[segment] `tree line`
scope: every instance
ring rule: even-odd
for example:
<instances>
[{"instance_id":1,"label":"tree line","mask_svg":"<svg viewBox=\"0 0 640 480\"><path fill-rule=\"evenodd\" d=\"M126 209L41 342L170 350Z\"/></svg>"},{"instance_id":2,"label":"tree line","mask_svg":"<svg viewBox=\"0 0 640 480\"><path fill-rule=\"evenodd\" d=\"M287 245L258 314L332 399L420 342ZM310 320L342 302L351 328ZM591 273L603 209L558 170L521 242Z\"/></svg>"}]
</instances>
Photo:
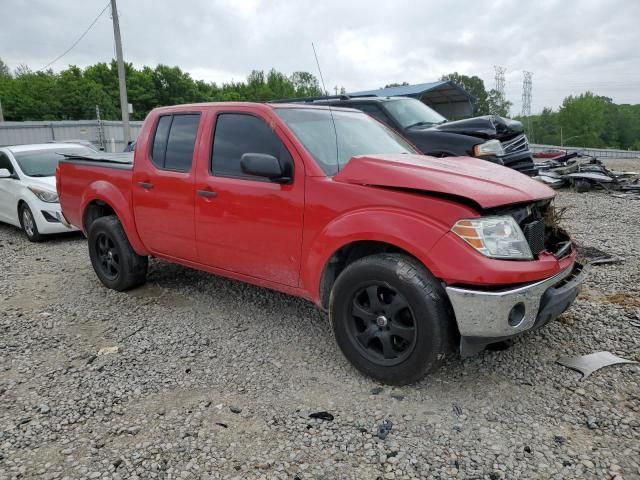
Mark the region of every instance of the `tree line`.
<instances>
[{"instance_id":1,"label":"tree line","mask_svg":"<svg viewBox=\"0 0 640 480\"><path fill-rule=\"evenodd\" d=\"M597 95L591 92L587 92L579 95L566 97L557 112L550 108L544 108L541 114L531 116L526 118L515 117L523 122L529 138L532 143L599 148L612 148L628 150L640 150L640 104L614 104L611 98Z\"/></svg>"},{"instance_id":2,"label":"tree line","mask_svg":"<svg viewBox=\"0 0 640 480\"><path fill-rule=\"evenodd\" d=\"M21 65L12 72L0 58L0 95L5 121L95 119L97 105L104 120L121 119L116 61L96 64L83 69L73 65L57 73L51 70L35 72ZM154 107L175 104L215 101L265 101L282 98L318 96L323 94L317 78L309 72L296 72L288 76L273 69L268 72L252 71L245 80L219 84L196 80L176 66L158 65L154 68L147 66L136 68L131 64L125 64L128 98L133 107L132 119L141 121ZM556 145L568 145L601 148L605 147L640 150L640 105L616 104L609 98L587 92L582 94L565 98L559 109L545 108L542 113L525 118L517 117L524 125L531 142ZM462 87L475 98L474 115L495 114L508 117L512 104L494 89L486 90L483 79L454 72L441 77ZM404 82L387 85L395 86L408 84Z\"/></svg>"},{"instance_id":3,"label":"tree line","mask_svg":"<svg viewBox=\"0 0 640 480\"><path fill-rule=\"evenodd\" d=\"M72 65L56 74L52 70L32 72L28 67L20 66L12 72L0 58L0 99L6 121L49 120L70 120L95 119L98 105L102 119L114 120L121 119L117 67L115 60L110 63L98 63L83 69ZM255 101L259 102L282 98L317 96L323 93L315 76L307 72L295 72L289 76L272 69L268 72L254 71L243 81L218 84L193 79L190 75L179 68L160 64L153 68L146 66L139 69L130 64L125 64L128 99L133 107L132 120L142 120L154 107L197 102L230 101Z\"/></svg>"}]
</instances>

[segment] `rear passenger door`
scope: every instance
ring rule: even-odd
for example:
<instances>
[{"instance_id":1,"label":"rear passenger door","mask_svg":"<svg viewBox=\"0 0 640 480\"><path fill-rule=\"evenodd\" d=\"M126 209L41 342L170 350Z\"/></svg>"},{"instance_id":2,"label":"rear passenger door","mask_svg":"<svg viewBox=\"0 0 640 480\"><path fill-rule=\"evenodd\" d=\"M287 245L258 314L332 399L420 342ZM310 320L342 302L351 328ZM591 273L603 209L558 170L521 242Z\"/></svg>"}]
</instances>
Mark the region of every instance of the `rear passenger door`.
<instances>
[{"instance_id":1,"label":"rear passenger door","mask_svg":"<svg viewBox=\"0 0 640 480\"><path fill-rule=\"evenodd\" d=\"M229 111L216 114L210 160L198 173L196 203L196 237L201 263L247 276L290 286L298 286L302 237L304 198L304 169L302 160L289 142L269 119L249 112ZM253 176L242 172L240 164L241 158L244 153L268 154L293 165L293 179L285 184L271 182L265 178Z\"/></svg>"},{"instance_id":2,"label":"rear passenger door","mask_svg":"<svg viewBox=\"0 0 640 480\"><path fill-rule=\"evenodd\" d=\"M137 230L143 242L153 253L189 261L197 261L195 241L194 208L194 185L195 175L193 165L194 153L197 149L197 141L201 114L197 112L162 115L157 119L148 154L136 155L133 180L133 203Z\"/></svg>"}]
</instances>

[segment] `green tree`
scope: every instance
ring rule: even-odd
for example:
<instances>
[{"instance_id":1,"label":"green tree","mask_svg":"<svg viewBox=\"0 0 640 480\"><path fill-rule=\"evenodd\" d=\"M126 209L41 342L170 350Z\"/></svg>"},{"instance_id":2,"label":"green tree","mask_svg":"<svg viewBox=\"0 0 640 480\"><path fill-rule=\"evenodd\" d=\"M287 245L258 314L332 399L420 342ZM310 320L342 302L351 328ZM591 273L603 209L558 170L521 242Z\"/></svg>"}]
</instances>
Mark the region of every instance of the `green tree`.
<instances>
[{"instance_id":1,"label":"green tree","mask_svg":"<svg viewBox=\"0 0 640 480\"><path fill-rule=\"evenodd\" d=\"M489 112L495 115L504 117L508 117L510 108L513 104L503 96L505 95L492 88L487 95L487 107Z\"/></svg>"},{"instance_id":2,"label":"green tree","mask_svg":"<svg viewBox=\"0 0 640 480\"><path fill-rule=\"evenodd\" d=\"M7 64L1 59L0 60L0 78L5 77L11 77L11 72Z\"/></svg>"},{"instance_id":3,"label":"green tree","mask_svg":"<svg viewBox=\"0 0 640 480\"><path fill-rule=\"evenodd\" d=\"M391 83L384 86L383 88L387 88L403 86L407 86L410 84L407 82L403 82L401 83Z\"/></svg>"}]
</instances>

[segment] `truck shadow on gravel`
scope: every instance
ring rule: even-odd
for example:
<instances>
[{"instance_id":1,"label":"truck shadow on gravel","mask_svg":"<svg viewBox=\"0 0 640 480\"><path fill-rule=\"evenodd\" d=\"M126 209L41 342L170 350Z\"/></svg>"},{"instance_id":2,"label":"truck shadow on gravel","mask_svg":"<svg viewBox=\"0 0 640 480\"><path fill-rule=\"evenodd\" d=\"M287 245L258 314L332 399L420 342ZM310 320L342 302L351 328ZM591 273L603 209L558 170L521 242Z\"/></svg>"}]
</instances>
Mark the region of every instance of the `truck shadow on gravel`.
<instances>
[{"instance_id":1,"label":"truck shadow on gravel","mask_svg":"<svg viewBox=\"0 0 640 480\"><path fill-rule=\"evenodd\" d=\"M150 264L147 284L128 293L131 297L147 299L173 312L177 310L190 310L206 316L231 316L233 324L228 326L233 329L248 329L248 334L262 330L266 324L281 336L292 340L286 349L287 355L293 359L301 357L305 349L313 347L321 350L321 358L306 358L308 373L297 371L294 364L290 365L292 375L323 377L325 381L334 384L334 380L322 372L339 371L341 381L352 383L364 383L369 389L377 385L375 381L362 375L349 364L337 347L329 326L327 315L310 302L281 293L154 259ZM504 351L486 351L463 361L457 354L446 361L442 368L415 384L397 388L407 394L429 391L458 397L477 397L479 392L489 392L498 385L512 387L530 381L505 378L503 374L513 369L513 364L518 364L529 349L548 349L535 334L530 334L518 339ZM289 358L282 360L286 370ZM553 353L548 351L544 357L548 357Z\"/></svg>"}]
</instances>

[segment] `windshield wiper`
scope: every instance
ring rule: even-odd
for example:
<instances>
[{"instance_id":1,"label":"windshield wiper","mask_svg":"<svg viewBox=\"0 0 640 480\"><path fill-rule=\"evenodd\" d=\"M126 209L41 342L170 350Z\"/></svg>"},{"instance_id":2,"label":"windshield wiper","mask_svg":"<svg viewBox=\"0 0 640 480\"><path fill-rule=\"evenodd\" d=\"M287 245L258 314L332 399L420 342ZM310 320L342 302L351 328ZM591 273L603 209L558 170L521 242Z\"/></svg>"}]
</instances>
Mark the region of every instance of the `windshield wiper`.
<instances>
[{"instance_id":1,"label":"windshield wiper","mask_svg":"<svg viewBox=\"0 0 640 480\"><path fill-rule=\"evenodd\" d=\"M434 122L419 121L404 128L411 128L419 126L428 125L434 125Z\"/></svg>"}]
</instances>

